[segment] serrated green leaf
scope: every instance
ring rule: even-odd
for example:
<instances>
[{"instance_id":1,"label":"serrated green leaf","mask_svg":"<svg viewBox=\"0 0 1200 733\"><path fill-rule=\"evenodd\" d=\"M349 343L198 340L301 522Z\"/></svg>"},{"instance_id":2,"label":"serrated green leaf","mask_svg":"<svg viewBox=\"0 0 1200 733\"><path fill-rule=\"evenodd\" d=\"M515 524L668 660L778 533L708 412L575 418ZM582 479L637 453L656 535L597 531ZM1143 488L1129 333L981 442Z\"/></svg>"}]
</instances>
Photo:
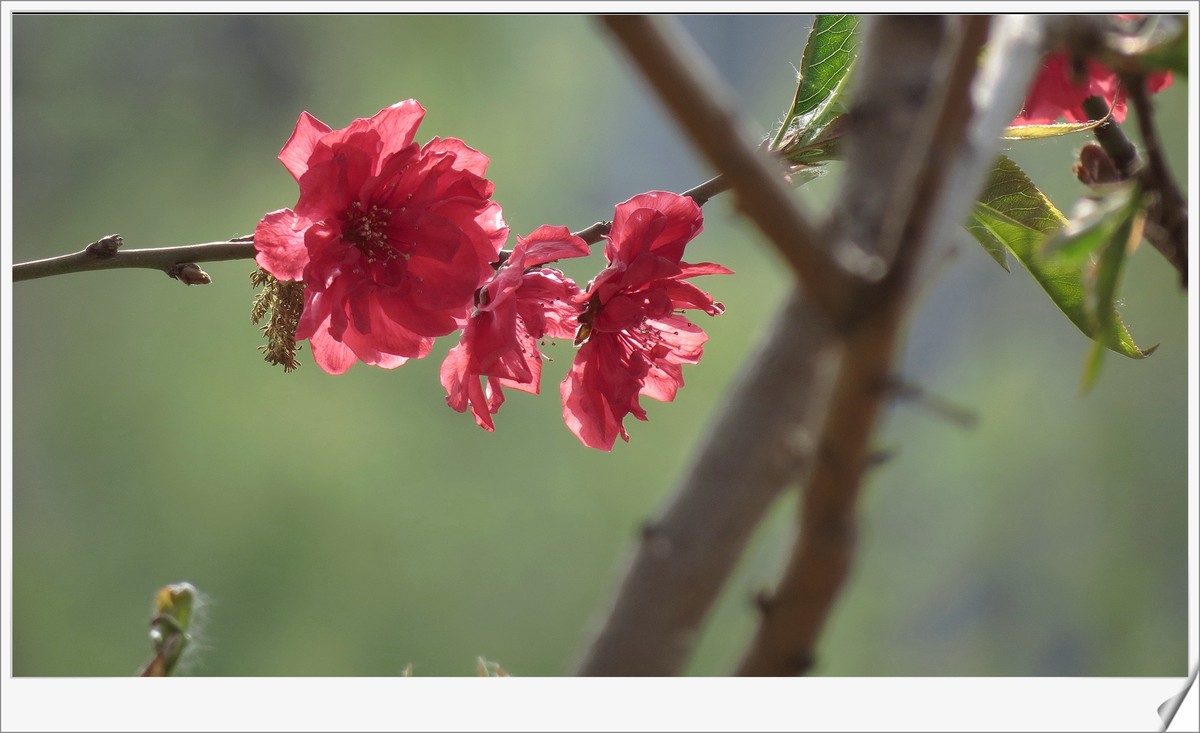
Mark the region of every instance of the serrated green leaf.
<instances>
[{"instance_id":1,"label":"serrated green leaf","mask_svg":"<svg viewBox=\"0 0 1200 733\"><path fill-rule=\"evenodd\" d=\"M1027 177L1015 162L1005 156L999 156L988 179L978 198L978 202L991 208L1027 228L1041 234L1058 230L1067 222L1066 218L1053 204Z\"/></svg>"},{"instance_id":2,"label":"serrated green leaf","mask_svg":"<svg viewBox=\"0 0 1200 733\"><path fill-rule=\"evenodd\" d=\"M1117 287L1122 275L1126 254L1135 235L1140 240L1141 230L1139 219L1142 204L1140 192L1134 191L1128 198L1126 204L1115 211L1112 217L1113 223L1108 240L1101 252L1095 278L1095 285L1089 298L1098 333L1110 337L1117 336L1119 344L1105 343L1108 348L1119 351L1136 350L1143 356L1153 351L1142 352L1132 341L1116 313L1115 303Z\"/></svg>"},{"instance_id":3,"label":"serrated green leaf","mask_svg":"<svg viewBox=\"0 0 1200 733\"><path fill-rule=\"evenodd\" d=\"M1069 123L1035 124L1007 127L1002 136L1002 139L1011 140L1020 140L1043 139L1092 130L1107 122L1108 116L1103 119L1081 123Z\"/></svg>"},{"instance_id":4,"label":"serrated green leaf","mask_svg":"<svg viewBox=\"0 0 1200 733\"><path fill-rule=\"evenodd\" d=\"M1090 208L1070 221L1063 227L1046 238L1040 247L1039 256L1043 258L1052 257L1064 264L1082 268L1094 254L1101 251L1110 241L1117 226L1129 216L1126 211L1133 193L1130 187L1114 190L1098 202L1090 202Z\"/></svg>"},{"instance_id":5,"label":"serrated green leaf","mask_svg":"<svg viewBox=\"0 0 1200 733\"><path fill-rule=\"evenodd\" d=\"M854 15L833 15L823 14L816 16L802 55L796 92L790 108L772 146L778 149L789 135L800 145L811 143L818 138L822 130L842 112L841 95L857 54L859 17Z\"/></svg>"},{"instance_id":6,"label":"serrated green leaf","mask_svg":"<svg viewBox=\"0 0 1200 733\"><path fill-rule=\"evenodd\" d=\"M1021 262L1057 306L1080 331L1108 349L1132 358L1143 358L1154 350L1143 351L1136 345L1116 311L1112 296L1115 291L1115 280L1106 300L1093 297L1092 308L1085 300L1084 268L1070 258L1057 257L1053 251L1042 251L1046 237L1060 230L1068 221L1012 160L1000 156L966 226L987 249L988 245L976 230L982 229L987 238L999 242Z\"/></svg>"},{"instance_id":7,"label":"serrated green leaf","mask_svg":"<svg viewBox=\"0 0 1200 733\"><path fill-rule=\"evenodd\" d=\"M976 217L972 215L964 225L967 230L981 245L988 254L1006 271L1010 271L1008 260L1008 250L1003 242L999 239Z\"/></svg>"}]
</instances>

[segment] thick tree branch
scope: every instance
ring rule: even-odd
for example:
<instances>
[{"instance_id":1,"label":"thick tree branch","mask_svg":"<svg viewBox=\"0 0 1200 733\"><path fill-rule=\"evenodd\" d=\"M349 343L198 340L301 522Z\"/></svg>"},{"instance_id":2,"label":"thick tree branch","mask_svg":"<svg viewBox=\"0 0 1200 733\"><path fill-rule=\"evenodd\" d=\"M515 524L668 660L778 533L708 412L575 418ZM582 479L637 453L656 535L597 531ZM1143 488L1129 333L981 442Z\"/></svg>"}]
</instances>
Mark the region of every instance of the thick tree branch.
<instances>
[{"instance_id":1,"label":"thick tree branch","mask_svg":"<svg viewBox=\"0 0 1200 733\"><path fill-rule=\"evenodd\" d=\"M964 18L870 17L859 65L860 76L846 141L848 152L841 221L844 235L858 239L858 244L892 259L887 275L867 293L845 331L840 366L813 463L802 494L798 536L777 590L761 602L762 621L737 673L745 675L790 675L804 672L813 664L815 644L852 565L856 507L862 477L870 459L870 439L886 398L894 353L924 250L957 227L982 183L1003 126L1013 117L1032 72L1037 44L1036 21L1014 18L999 22L1003 30L988 54L989 67L971 86L990 21L985 15Z\"/></svg>"},{"instance_id":2,"label":"thick tree branch","mask_svg":"<svg viewBox=\"0 0 1200 733\"><path fill-rule=\"evenodd\" d=\"M748 141L743 120L737 114L732 94L693 45L661 16L604 16L601 21L616 38L695 145L728 181L735 193L738 207L752 219L784 258L821 313L836 320L844 312L859 278L842 268L822 242L784 180L782 166Z\"/></svg>"},{"instance_id":3,"label":"thick tree branch","mask_svg":"<svg viewBox=\"0 0 1200 733\"><path fill-rule=\"evenodd\" d=\"M612 605L577 669L580 675L670 675L680 673L698 639L701 623L735 566L753 530L786 485L792 481L811 454L835 358L832 335L802 291L796 291L776 319L743 370L660 515L647 524Z\"/></svg>"},{"instance_id":4,"label":"thick tree branch","mask_svg":"<svg viewBox=\"0 0 1200 733\"><path fill-rule=\"evenodd\" d=\"M13 282L59 275L97 270L134 268L159 270L188 284L205 284L208 276L194 263L246 259L252 259L256 253L251 236L225 241L166 248L119 250L120 238L114 234L88 245L82 250L72 254L13 265Z\"/></svg>"}]
</instances>

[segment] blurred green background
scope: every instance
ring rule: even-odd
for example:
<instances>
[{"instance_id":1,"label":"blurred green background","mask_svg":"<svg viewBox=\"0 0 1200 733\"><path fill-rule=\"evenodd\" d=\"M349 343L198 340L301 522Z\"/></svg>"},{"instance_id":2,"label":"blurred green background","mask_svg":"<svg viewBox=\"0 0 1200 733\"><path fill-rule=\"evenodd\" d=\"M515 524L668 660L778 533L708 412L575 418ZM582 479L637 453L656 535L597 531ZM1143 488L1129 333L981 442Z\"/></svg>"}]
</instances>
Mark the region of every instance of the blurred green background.
<instances>
[{"instance_id":1,"label":"blurred green background","mask_svg":"<svg viewBox=\"0 0 1200 733\"><path fill-rule=\"evenodd\" d=\"M472 675L479 654L524 677L566 674L609 596L641 522L656 511L784 294L788 274L724 196L706 207L706 232L689 248L689 261L720 261L738 275L699 281L728 307L721 318L698 317L712 339L674 404L649 403L650 423L627 422L633 440L608 454L583 449L562 425L556 387L572 357L567 343L552 349L540 398L513 392L490 435L445 406L436 371L453 338L441 339L432 356L390 372L360 366L335 379L310 363L290 375L262 362L250 313L249 261L205 264L215 283L190 289L155 272L123 270L18 283L13 290L13 672L20 676L130 675L147 657L151 594L162 584L188 579L208 596L192 675L397 675L410 662L416 675ZM1168 265L1147 245L1131 259L1122 313L1139 343L1161 348L1141 363L1111 355L1095 392L1079 396L1079 373L1089 345L1018 266L1006 275L964 233L937 280L925 286L903 355L905 377L979 414L979 426L965 431L912 403L894 406L876 440L897 456L872 474L865 494L858 565L820 646L817 675L1185 675L1186 610L1187 302ZM591 18L583 16L102 16L16 15L13 24L13 258L17 262L65 253L116 231L130 248L188 244L250 233L262 213L294 204L297 187L275 157L303 109L336 128L411 96L430 110L417 137L458 136L491 157L490 176L514 234L548 223L578 228L610 216L614 204L644 190L684 190L711 175ZM680 20L733 86L764 136L790 101L809 16L687 16ZM688 673L726 675L753 632L752 593L775 579L789 535L790 498L764 524L709 624ZM1081 191L1069 168L1081 138L1016 144L1011 153L1065 210ZM1175 173L1186 176L1186 79L1156 97ZM837 170L799 193L814 213L825 209ZM584 281L601 266L598 254L570 271Z\"/></svg>"}]
</instances>

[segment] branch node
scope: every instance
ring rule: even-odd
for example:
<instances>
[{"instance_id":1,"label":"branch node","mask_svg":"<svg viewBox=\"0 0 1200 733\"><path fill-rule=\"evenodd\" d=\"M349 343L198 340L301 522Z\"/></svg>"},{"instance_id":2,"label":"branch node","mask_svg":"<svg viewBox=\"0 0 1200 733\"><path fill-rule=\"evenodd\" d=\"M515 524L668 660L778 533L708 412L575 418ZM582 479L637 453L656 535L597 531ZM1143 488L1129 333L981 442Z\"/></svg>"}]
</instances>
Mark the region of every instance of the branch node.
<instances>
[{"instance_id":1,"label":"branch node","mask_svg":"<svg viewBox=\"0 0 1200 733\"><path fill-rule=\"evenodd\" d=\"M915 404L926 409L932 414L964 429L973 429L978 424L978 416L974 411L956 404L945 398L929 392L920 386L906 382L897 376L889 380L887 388L896 399L910 400Z\"/></svg>"},{"instance_id":2,"label":"branch node","mask_svg":"<svg viewBox=\"0 0 1200 733\"><path fill-rule=\"evenodd\" d=\"M877 468L885 464L895 458L898 452L892 449L878 449L868 454L865 464L865 468L869 470Z\"/></svg>"},{"instance_id":3,"label":"branch node","mask_svg":"<svg viewBox=\"0 0 1200 733\"><path fill-rule=\"evenodd\" d=\"M1073 171L1080 182L1090 187L1096 187L1121 182L1128 179L1129 175L1121 172L1110 155L1098 143L1090 142L1084 145L1079 152L1078 160L1073 167Z\"/></svg>"},{"instance_id":4,"label":"branch node","mask_svg":"<svg viewBox=\"0 0 1200 733\"><path fill-rule=\"evenodd\" d=\"M612 221L599 221L581 230L572 234L582 239L588 244L595 244L611 231Z\"/></svg>"},{"instance_id":5,"label":"branch node","mask_svg":"<svg viewBox=\"0 0 1200 733\"><path fill-rule=\"evenodd\" d=\"M784 662L787 667L791 669L794 675L802 675L809 671L815 664L815 657L810 651L804 650L789 656Z\"/></svg>"},{"instance_id":6,"label":"branch node","mask_svg":"<svg viewBox=\"0 0 1200 733\"><path fill-rule=\"evenodd\" d=\"M212 283L211 277L195 263L179 263L168 269L167 273L171 278L179 280L186 285L203 285Z\"/></svg>"},{"instance_id":7,"label":"branch node","mask_svg":"<svg viewBox=\"0 0 1200 733\"><path fill-rule=\"evenodd\" d=\"M674 549L673 543L656 522L648 521L643 523L640 529L641 538L648 551L657 559L664 559L670 556Z\"/></svg>"},{"instance_id":8,"label":"branch node","mask_svg":"<svg viewBox=\"0 0 1200 733\"><path fill-rule=\"evenodd\" d=\"M86 254L97 259L105 259L114 256L119 248L123 245L123 239L121 235L117 234L110 234L99 239L87 245L85 249Z\"/></svg>"},{"instance_id":9,"label":"branch node","mask_svg":"<svg viewBox=\"0 0 1200 733\"><path fill-rule=\"evenodd\" d=\"M761 588L753 594L752 601L755 606L761 615L765 616L769 613L774 604L774 600L767 588Z\"/></svg>"}]
</instances>

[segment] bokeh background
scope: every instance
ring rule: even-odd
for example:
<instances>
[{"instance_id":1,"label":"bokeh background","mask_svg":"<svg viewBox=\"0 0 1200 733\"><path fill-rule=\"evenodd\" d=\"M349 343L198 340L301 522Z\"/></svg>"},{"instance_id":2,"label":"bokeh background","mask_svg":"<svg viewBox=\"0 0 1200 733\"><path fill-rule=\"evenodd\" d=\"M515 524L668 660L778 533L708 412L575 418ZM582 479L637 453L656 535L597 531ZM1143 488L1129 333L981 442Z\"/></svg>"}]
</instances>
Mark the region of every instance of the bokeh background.
<instances>
[{"instance_id":1,"label":"bokeh background","mask_svg":"<svg viewBox=\"0 0 1200 733\"><path fill-rule=\"evenodd\" d=\"M607 455L581 447L562 425L556 387L572 357L568 343L552 348L541 397L513 393L490 435L445 406L436 371L453 338L441 339L432 356L390 372L359 366L335 379L309 362L292 375L263 363L250 313L249 261L205 264L215 283L191 289L150 270L86 273L16 284L13 291L13 672L20 676L129 676L147 657L151 594L162 584L188 579L205 593L204 623L191 675L397 675L410 662L416 675L471 675L481 655L525 677L567 674L608 598L642 522L659 507L787 289L785 269L724 197L706 206L706 230L691 246L689 260L722 262L738 275L700 281L728 308L720 318L699 317L711 340L674 404L649 403L650 422L628 421L633 440ZM1123 314L1139 344L1161 347L1140 363L1111 355L1096 390L1081 397L1078 378L1089 344L1018 267L1006 274L964 233L922 295L902 358L906 378L978 414L978 427L967 431L914 403L893 406L876 441L896 456L872 474L865 493L858 564L821 643L816 675L1174 676L1186 674L1187 299L1161 257L1146 245L1132 259L1123 288ZM188 244L250 233L262 213L295 203L296 185L274 157L304 109L336 128L413 96L430 110L417 137L458 136L491 157L489 175L515 234L549 223L579 228L610 216L614 204L644 190L685 190L711 174L589 16L413 16L27 15L13 21L13 258L22 261L65 253L116 231L130 248ZM809 16L686 16L680 20L732 86L764 136L790 101ZM751 595L774 580L789 540L789 498L762 527L706 629L688 674L728 674L755 627ZM1081 192L1069 169L1080 138L1015 144L1010 152L1065 210ZM1156 97L1175 174L1186 179L1186 79ZM838 180L831 174L797 193L814 213L825 210ZM601 266L598 254L570 271L584 281Z\"/></svg>"}]
</instances>

